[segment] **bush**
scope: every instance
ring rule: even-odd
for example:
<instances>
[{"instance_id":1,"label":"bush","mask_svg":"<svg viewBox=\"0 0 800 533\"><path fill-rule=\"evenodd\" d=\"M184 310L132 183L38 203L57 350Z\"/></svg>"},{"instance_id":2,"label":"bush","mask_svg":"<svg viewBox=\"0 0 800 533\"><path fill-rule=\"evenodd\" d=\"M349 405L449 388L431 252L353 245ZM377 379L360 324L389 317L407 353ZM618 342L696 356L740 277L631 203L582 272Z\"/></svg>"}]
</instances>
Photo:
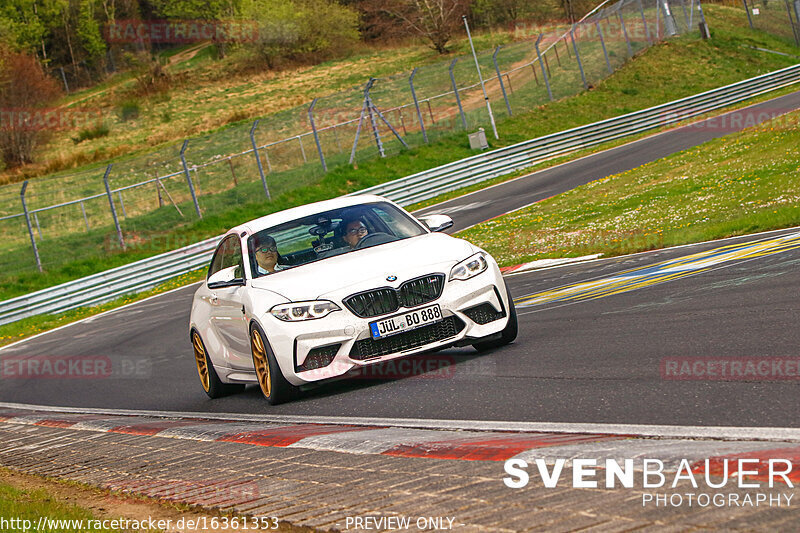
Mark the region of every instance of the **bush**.
<instances>
[{"instance_id":1,"label":"bush","mask_svg":"<svg viewBox=\"0 0 800 533\"><path fill-rule=\"evenodd\" d=\"M134 99L129 99L122 102L119 107L119 113L120 119L124 122L138 118L141 110L140 105L138 101Z\"/></svg>"},{"instance_id":2,"label":"bush","mask_svg":"<svg viewBox=\"0 0 800 533\"><path fill-rule=\"evenodd\" d=\"M51 78L46 76L38 62L32 57L22 53L16 53L0 47L0 109L4 113L0 118L0 155L7 168L14 168L33 161L33 154L36 147L44 141L49 131L47 125L34 123L24 120L25 116L34 115L45 106L51 105L60 94L59 85Z\"/></svg>"},{"instance_id":3,"label":"bush","mask_svg":"<svg viewBox=\"0 0 800 533\"><path fill-rule=\"evenodd\" d=\"M93 127L86 128L79 130L78 137L72 139L75 144L78 144L86 140L90 140L106 136L109 134L109 128L106 124L101 122Z\"/></svg>"},{"instance_id":4,"label":"bush","mask_svg":"<svg viewBox=\"0 0 800 533\"><path fill-rule=\"evenodd\" d=\"M359 15L355 10L341 5L333 0L243 0L242 13L245 19L257 21L259 29L259 36L250 46L271 69L277 67L281 60L286 59L305 61L322 61L347 52L358 40Z\"/></svg>"}]
</instances>

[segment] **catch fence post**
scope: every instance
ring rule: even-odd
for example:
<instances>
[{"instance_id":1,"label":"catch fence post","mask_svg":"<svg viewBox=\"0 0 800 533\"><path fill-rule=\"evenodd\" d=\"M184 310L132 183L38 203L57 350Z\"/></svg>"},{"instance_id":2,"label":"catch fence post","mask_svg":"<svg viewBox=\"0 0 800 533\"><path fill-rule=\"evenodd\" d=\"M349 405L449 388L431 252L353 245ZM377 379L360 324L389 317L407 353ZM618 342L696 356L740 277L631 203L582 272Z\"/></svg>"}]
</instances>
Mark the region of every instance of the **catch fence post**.
<instances>
[{"instance_id":1,"label":"catch fence post","mask_svg":"<svg viewBox=\"0 0 800 533\"><path fill-rule=\"evenodd\" d=\"M30 217L25 199L25 195L28 184L28 180L25 180L22 185L20 195L25 219L37 267L39 272L43 272L43 270L40 258L31 223Z\"/></svg>"},{"instance_id":2,"label":"catch fence post","mask_svg":"<svg viewBox=\"0 0 800 533\"><path fill-rule=\"evenodd\" d=\"M314 98L308 110L308 114L310 123L320 159L323 171L326 172L328 171L323 152L314 120L313 111L315 105L319 98Z\"/></svg>"},{"instance_id":3,"label":"catch fence post","mask_svg":"<svg viewBox=\"0 0 800 533\"><path fill-rule=\"evenodd\" d=\"M467 123L463 109L458 91L457 85L455 79L453 70L458 58L454 58L449 67L449 73L451 80L452 85L459 111L462 123L464 129L467 129Z\"/></svg>"},{"instance_id":4,"label":"catch fence post","mask_svg":"<svg viewBox=\"0 0 800 533\"><path fill-rule=\"evenodd\" d=\"M199 218L202 218L202 213L201 213L198 201L185 157L185 152L189 142L188 138L184 142L180 152L180 157L182 164L184 172L185 177L190 190L191 196L197 213Z\"/></svg>"},{"instance_id":5,"label":"catch fence post","mask_svg":"<svg viewBox=\"0 0 800 533\"><path fill-rule=\"evenodd\" d=\"M119 242L123 251L127 250L126 248L118 218L108 180L108 178L113 164L109 164L106 169L103 179L109 203L112 216L115 226Z\"/></svg>"},{"instance_id":6,"label":"catch fence post","mask_svg":"<svg viewBox=\"0 0 800 533\"><path fill-rule=\"evenodd\" d=\"M423 137L423 139L426 144L429 142L422 115L419 103L416 94L413 79L418 70L418 67L415 67L412 72L409 78L409 82L412 95L421 130Z\"/></svg>"},{"instance_id":7,"label":"catch fence post","mask_svg":"<svg viewBox=\"0 0 800 533\"><path fill-rule=\"evenodd\" d=\"M585 89L588 89L588 84L579 54L578 48L575 40L574 33L574 24L570 30L570 35L577 63L579 67L580 72L583 84Z\"/></svg>"},{"instance_id":8,"label":"catch fence post","mask_svg":"<svg viewBox=\"0 0 800 533\"><path fill-rule=\"evenodd\" d=\"M249 133L254 154L255 158L256 158L257 166L262 183L267 199L271 200L270 194L268 188L267 182L265 177L257 145L255 138L255 131L258 125L259 120L255 120L253 124Z\"/></svg>"},{"instance_id":9,"label":"catch fence post","mask_svg":"<svg viewBox=\"0 0 800 533\"><path fill-rule=\"evenodd\" d=\"M497 76L501 89L502 93L507 109L509 116L511 116L512 112L501 74L497 60L497 55L501 47L502 46L498 45L495 50L493 54L493 60L496 71Z\"/></svg>"},{"instance_id":10,"label":"catch fence post","mask_svg":"<svg viewBox=\"0 0 800 533\"><path fill-rule=\"evenodd\" d=\"M547 74L546 69L543 63L542 57L540 51L539 45L544 35L540 33L535 43L535 47L538 59L540 65L546 86L549 98L551 101L554 100L553 95Z\"/></svg>"}]
</instances>

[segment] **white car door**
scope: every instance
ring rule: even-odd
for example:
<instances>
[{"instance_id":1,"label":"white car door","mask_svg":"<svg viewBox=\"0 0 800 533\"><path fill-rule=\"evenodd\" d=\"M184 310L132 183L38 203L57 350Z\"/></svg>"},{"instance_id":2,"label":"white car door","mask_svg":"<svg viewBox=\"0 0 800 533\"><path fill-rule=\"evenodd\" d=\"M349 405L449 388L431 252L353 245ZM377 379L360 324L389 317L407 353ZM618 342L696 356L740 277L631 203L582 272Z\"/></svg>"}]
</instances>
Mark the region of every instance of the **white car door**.
<instances>
[{"instance_id":1,"label":"white car door","mask_svg":"<svg viewBox=\"0 0 800 533\"><path fill-rule=\"evenodd\" d=\"M209 321L214 334L220 341L224 351L222 358L227 366L234 368L252 368L252 361L250 351L248 325L244 311L243 296L246 289L245 284L242 253L240 239L235 235L229 235L220 245L212 267L217 269L208 278L207 282L209 293Z\"/></svg>"}]
</instances>

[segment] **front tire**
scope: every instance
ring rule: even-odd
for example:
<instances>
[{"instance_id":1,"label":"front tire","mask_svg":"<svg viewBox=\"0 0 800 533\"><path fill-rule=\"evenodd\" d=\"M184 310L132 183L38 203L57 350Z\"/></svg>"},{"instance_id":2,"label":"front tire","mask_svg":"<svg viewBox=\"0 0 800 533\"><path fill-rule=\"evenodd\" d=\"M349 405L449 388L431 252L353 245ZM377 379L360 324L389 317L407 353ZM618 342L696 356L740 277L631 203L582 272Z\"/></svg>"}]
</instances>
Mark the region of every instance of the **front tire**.
<instances>
[{"instance_id":1,"label":"front tire","mask_svg":"<svg viewBox=\"0 0 800 533\"><path fill-rule=\"evenodd\" d=\"M197 371L204 391L210 398L214 399L243 391L246 386L242 384L226 384L221 381L215 370L202 340L198 332L193 329L191 337Z\"/></svg>"},{"instance_id":2,"label":"front tire","mask_svg":"<svg viewBox=\"0 0 800 533\"><path fill-rule=\"evenodd\" d=\"M514 303L512 298L507 288L509 317L507 324L501 333L499 338L488 341L474 343L473 346L477 351L481 352L501 347L513 342L517 336L518 332L518 321Z\"/></svg>"},{"instance_id":3,"label":"front tire","mask_svg":"<svg viewBox=\"0 0 800 533\"><path fill-rule=\"evenodd\" d=\"M277 405L291 400L297 397L299 393L299 389L288 382L282 374L275 357L263 331L258 324L253 323L250 330L251 349L255 371L261 391L271 405Z\"/></svg>"}]
</instances>

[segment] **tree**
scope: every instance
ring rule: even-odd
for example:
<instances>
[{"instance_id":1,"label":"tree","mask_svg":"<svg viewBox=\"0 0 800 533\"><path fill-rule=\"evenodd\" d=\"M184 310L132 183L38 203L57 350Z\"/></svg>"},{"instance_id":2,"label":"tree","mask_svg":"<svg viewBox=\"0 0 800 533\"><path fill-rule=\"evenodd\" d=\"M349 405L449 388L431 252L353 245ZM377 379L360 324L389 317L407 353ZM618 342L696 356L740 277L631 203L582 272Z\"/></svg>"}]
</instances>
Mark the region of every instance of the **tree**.
<instances>
[{"instance_id":1,"label":"tree","mask_svg":"<svg viewBox=\"0 0 800 533\"><path fill-rule=\"evenodd\" d=\"M102 62L106 50L106 46L100 31L100 26L95 16L95 0L81 0L77 25L76 32L82 47L87 52L87 59L90 64L96 67Z\"/></svg>"},{"instance_id":2,"label":"tree","mask_svg":"<svg viewBox=\"0 0 800 533\"><path fill-rule=\"evenodd\" d=\"M233 20L240 11L241 5L241 0L152 0L151 4L154 8L157 15L165 19L175 21L185 21L189 20L202 21L210 23L229 20ZM216 38L216 33L213 41L216 45L220 57L224 57L226 53L226 41Z\"/></svg>"},{"instance_id":3,"label":"tree","mask_svg":"<svg viewBox=\"0 0 800 533\"><path fill-rule=\"evenodd\" d=\"M256 40L251 46L266 64L270 68L275 68L281 59L316 61L326 59L342 53L356 43L359 37L358 29L359 17L355 10L343 6L332 0L243 0L242 9L242 18L257 22L259 31Z\"/></svg>"},{"instance_id":4,"label":"tree","mask_svg":"<svg viewBox=\"0 0 800 533\"><path fill-rule=\"evenodd\" d=\"M16 167L33 161L33 153L37 145L47 134L47 124L36 120L37 110L41 113L43 107L50 104L61 94L56 82L45 74L36 59L29 55L0 48L0 111L0 155L8 168Z\"/></svg>"},{"instance_id":5,"label":"tree","mask_svg":"<svg viewBox=\"0 0 800 533\"><path fill-rule=\"evenodd\" d=\"M467 14L469 6L469 0L387 0L381 9L386 13L397 19L410 31L430 41L430 46L439 53L443 54L447 52L447 45L452 38L453 34L461 28L462 23L461 16Z\"/></svg>"}]
</instances>

